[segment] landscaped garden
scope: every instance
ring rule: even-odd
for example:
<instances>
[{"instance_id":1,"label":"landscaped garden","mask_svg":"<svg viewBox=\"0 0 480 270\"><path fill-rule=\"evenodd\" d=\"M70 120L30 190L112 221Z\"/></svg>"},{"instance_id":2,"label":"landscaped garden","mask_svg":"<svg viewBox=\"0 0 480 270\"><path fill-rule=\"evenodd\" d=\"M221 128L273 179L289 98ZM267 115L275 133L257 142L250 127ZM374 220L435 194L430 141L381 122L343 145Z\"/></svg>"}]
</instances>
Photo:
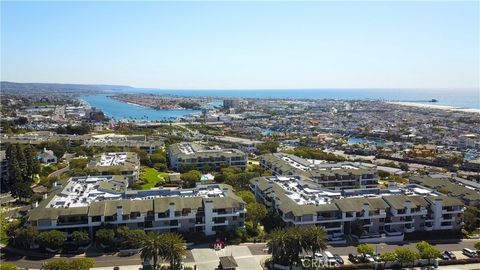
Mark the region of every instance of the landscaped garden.
<instances>
[{"instance_id":1,"label":"landscaped garden","mask_svg":"<svg viewBox=\"0 0 480 270\"><path fill-rule=\"evenodd\" d=\"M147 190L162 184L166 183L168 178L168 173L164 172L160 172L154 168L148 167L143 167L141 171L140 178L140 182L141 180L142 184L140 184L142 190Z\"/></svg>"}]
</instances>

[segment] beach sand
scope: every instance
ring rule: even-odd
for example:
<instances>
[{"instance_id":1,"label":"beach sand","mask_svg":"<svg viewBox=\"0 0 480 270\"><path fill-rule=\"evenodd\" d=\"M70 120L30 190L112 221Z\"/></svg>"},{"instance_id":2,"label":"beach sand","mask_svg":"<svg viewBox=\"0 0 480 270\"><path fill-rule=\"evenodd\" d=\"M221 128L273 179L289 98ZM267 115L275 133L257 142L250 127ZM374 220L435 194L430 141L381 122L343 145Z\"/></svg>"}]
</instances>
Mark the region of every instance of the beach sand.
<instances>
[{"instance_id":1,"label":"beach sand","mask_svg":"<svg viewBox=\"0 0 480 270\"><path fill-rule=\"evenodd\" d=\"M480 109L470 108L462 108L450 106L433 104L428 104L413 102L388 102L386 103L401 105L405 106L418 107L424 108L437 109L453 111L469 112L474 113L479 113L480 115Z\"/></svg>"}]
</instances>

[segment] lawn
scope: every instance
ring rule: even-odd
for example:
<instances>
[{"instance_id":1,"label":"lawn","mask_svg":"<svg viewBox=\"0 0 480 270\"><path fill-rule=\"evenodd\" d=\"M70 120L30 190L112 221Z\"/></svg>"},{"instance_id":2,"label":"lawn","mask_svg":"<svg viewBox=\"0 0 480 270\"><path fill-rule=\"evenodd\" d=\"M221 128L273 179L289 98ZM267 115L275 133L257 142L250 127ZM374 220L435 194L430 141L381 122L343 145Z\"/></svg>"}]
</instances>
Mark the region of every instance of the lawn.
<instances>
[{"instance_id":1,"label":"lawn","mask_svg":"<svg viewBox=\"0 0 480 270\"><path fill-rule=\"evenodd\" d=\"M141 185L142 189L145 190L151 189L151 188L155 187L157 183L164 183L166 182L166 178L168 175L168 173L162 172L160 172L153 168L148 167L144 167L141 172L140 179L146 184Z\"/></svg>"}]
</instances>

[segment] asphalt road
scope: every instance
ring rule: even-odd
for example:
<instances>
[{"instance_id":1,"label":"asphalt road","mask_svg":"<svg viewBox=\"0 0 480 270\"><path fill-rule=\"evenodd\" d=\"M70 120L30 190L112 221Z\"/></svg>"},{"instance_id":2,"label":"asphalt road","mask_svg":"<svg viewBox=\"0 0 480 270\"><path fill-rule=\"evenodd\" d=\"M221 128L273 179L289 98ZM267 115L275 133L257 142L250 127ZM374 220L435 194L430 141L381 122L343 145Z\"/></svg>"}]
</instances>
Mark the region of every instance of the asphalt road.
<instances>
[{"instance_id":1,"label":"asphalt road","mask_svg":"<svg viewBox=\"0 0 480 270\"><path fill-rule=\"evenodd\" d=\"M126 257L121 257L114 255L102 255L104 256L88 257L96 260L96 267L106 267L134 265L141 265L141 260L139 255L128 256ZM46 257L38 258L21 256L9 253L5 253L2 249L2 261L6 261L11 262L20 267L37 269L41 268L42 263L49 260L53 260L60 257L50 258ZM440 250L460 251L464 248L472 248L476 240L464 240L459 242L449 243L441 243L433 244ZM380 244L374 245L378 252L392 251L401 246L415 249L415 243L410 243L406 244ZM334 254L338 254L344 256L350 253L356 253L356 247L352 246L334 246L336 247L329 246L328 250ZM262 243L258 244L243 244L248 247L252 255L267 255L264 251L266 245ZM191 256L191 252L190 250L185 262L193 262L193 256ZM66 256L62 258L72 258L67 256Z\"/></svg>"}]
</instances>

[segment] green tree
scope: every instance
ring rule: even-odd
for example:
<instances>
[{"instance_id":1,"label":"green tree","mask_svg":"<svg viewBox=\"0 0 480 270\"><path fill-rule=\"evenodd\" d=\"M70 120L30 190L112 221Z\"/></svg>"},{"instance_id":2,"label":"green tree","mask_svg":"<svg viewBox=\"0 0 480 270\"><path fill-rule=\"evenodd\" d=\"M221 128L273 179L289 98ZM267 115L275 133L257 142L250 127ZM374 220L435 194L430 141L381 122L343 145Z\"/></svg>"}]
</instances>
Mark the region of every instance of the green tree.
<instances>
[{"instance_id":1,"label":"green tree","mask_svg":"<svg viewBox=\"0 0 480 270\"><path fill-rule=\"evenodd\" d=\"M302 235L304 246L303 245L304 250L309 250L312 252L312 256L317 252L324 250L327 248L327 233L323 227L313 226L311 226L306 228L302 231L303 235Z\"/></svg>"},{"instance_id":2,"label":"green tree","mask_svg":"<svg viewBox=\"0 0 480 270\"><path fill-rule=\"evenodd\" d=\"M163 151L158 151L149 156L152 163L166 163L166 153Z\"/></svg>"},{"instance_id":3,"label":"green tree","mask_svg":"<svg viewBox=\"0 0 480 270\"><path fill-rule=\"evenodd\" d=\"M363 255L365 255L370 254L368 255L373 255L375 251L373 247L371 245L365 244L359 244L357 247L357 252Z\"/></svg>"},{"instance_id":4,"label":"green tree","mask_svg":"<svg viewBox=\"0 0 480 270\"><path fill-rule=\"evenodd\" d=\"M181 235L174 233L167 233L161 234L154 232L149 232L146 236L143 242L141 254L141 258L144 260L153 260L153 265L154 269L159 269L159 265L158 263L160 258L170 263L170 269L175 270L179 270L181 266L182 257L186 254L185 242Z\"/></svg>"},{"instance_id":5,"label":"green tree","mask_svg":"<svg viewBox=\"0 0 480 270\"><path fill-rule=\"evenodd\" d=\"M72 239L74 243L78 246L83 246L87 245L90 241L89 233L88 232L84 230L79 230L81 231L74 231L72 234Z\"/></svg>"},{"instance_id":6,"label":"green tree","mask_svg":"<svg viewBox=\"0 0 480 270\"><path fill-rule=\"evenodd\" d=\"M32 244L34 243L38 236L38 230L34 227L22 227L15 230L14 245L22 248L29 249Z\"/></svg>"},{"instance_id":7,"label":"green tree","mask_svg":"<svg viewBox=\"0 0 480 270\"><path fill-rule=\"evenodd\" d=\"M275 209L271 208L269 208L267 214L263 220L262 223L264 227L264 230L268 233L275 229L279 229L283 228L285 224L284 223L282 219Z\"/></svg>"},{"instance_id":8,"label":"green tree","mask_svg":"<svg viewBox=\"0 0 480 270\"><path fill-rule=\"evenodd\" d=\"M397 261L401 264L402 268L404 264L413 265L414 261L420 258L419 254L413 250L410 249L405 247L401 247L397 249L396 248L395 253L397 257Z\"/></svg>"},{"instance_id":9,"label":"green tree","mask_svg":"<svg viewBox=\"0 0 480 270\"><path fill-rule=\"evenodd\" d=\"M95 260L88 258L82 258L78 259L57 259L45 262L42 267L42 270L88 270L94 267L95 265Z\"/></svg>"},{"instance_id":10,"label":"green tree","mask_svg":"<svg viewBox=\"0 0 480 270\"><path fill-rule=\"evenodd\" d=\"M38 174L40 170L40 166L39 162L36 158L36 154L34 149L31 145L27 145L24 149L24 154L26 162L25 173L26 177L29 181L30 183L33 182L33 178L34 174Z\"/></svg>"},{"instance_id":11,"label":"green tree","mask_svg":"<svg viewBox=\"0 0 480 270\"><path fill-rule=\"evenodd\" d=\"M237 194L240 198L248 204L255 203L256 201L255 195L252 192L248 191L239 191Z\"/></svg>"},{"instance_id":12,"label":"green tree","mask_svg":"<svg viewBox=\"0 0 480 270\"><path fill-rule=\"evenodd\" d=\"M26 180L28 177L26 167L27 169L27 163L24 152L24 148L21 145L17 144L16 147L17 148L16 150L18 163L21 171L21 180L22 182Z\"/></svg>"},{"instance_id":13,"label":"green tree","mask_svg":"<svg viewBox=\"0 0 480 270\"><path fill-rule=\"evenodd\" d=\"M180 270L181 268L182 257L186 255L186 247L185 242L183 238L180 234L174 233L166 233L161 235L162 241L161 255L164 260L169 261L171 270Z\"/></svg>"},{"instance_id":14,"label":"green tree","mask_svg":"<svg viewBox=\"0 0 480 270\"><path fill-rule=\"evenodd\" d=\"M364 223L362 220L358 219L356 219L350 223L350 228L351 234L356 236L359 237L360 237L365 234L365 228L363 227Z\"/></svg>"},{"instance_id":15,"label":"green tree","mask_svg":"<svg viewBox=\"0 0 480 270\"><path fill-rule=\"evenodd\" d=\"M478 241L474 243L474 247L476 250L480 250L480 241Z\"/></svg>"},{"instance_id":16,"label":"green tree","mask_svg":"<svg viewBox=\"0 0 480 270\"><path fill-rule=\"evenodd\" d=\"M389 262L393 262L397 261L397 256L395 252L385 252L381 254L380 255L380 259L381 261L386 263Z\"/></svg>"},{"instance_id":17,"label":"green tree","mask_svg":"<svg viewBox=\"0 0 480 270\"><path fill-rule=\"evenodd\" d=\"M286 239L287 238L285 229L275 229L269 234L269 238L267 242L267 246L272 255L272 261L279 264L283 265L287 265L291 260L292 253L288 249Z\"/></svg>"},{"instance_id":18,"label":"green tree","mask_svg":"<svg viewBox=\"0 0 480 270\"><path fill-rule=\"evenodd\" d=\"M71 160L70 159L69 165L71 169L78 169L82 170L86 168L87 164L89 163L89 159L85 158L76 158Z\"/></svg>"},{"instance_id":19,"label":"green tree","mask_svg":"<svg viewBox=\"0 0 480 270\"><path fill-rule=\"evenodd\" d=\"M132 230L125 226L122 226L117 229L117 233L121 239L122 243L122 247L126 249L133 249L140 248L146 236L146 235L145 231L140 229Z\"/></svg>"},{"instance_id":20,"label":"green tree","mask_svg":"<svg viewBox=\"0 0 480 270\"><path fill-rule=\"evenodd\" d=\"M441 257L441 253L440 250L437 249L425 241L424 241L416 243L416 246L419 252L420 257L423 259L428 259L429 264L430 266L430 263L431 259L435 259Z\"/></svg>"},{"instance_id":21,"label":"green tree","mask_svg":"<svg viewBox=\"0 0 480 270\"><path fill-rule=\"evenodd\" d=\"M478 209L476 207L472 206L468 206L466 210L464 212L464 217L463 215L465 229L469 231L475 230L477 228L478 220L477 213Z\"/></svg>"},{"instance_id":22,"label":"green tree","mask_svg":"<svg viewBox=\"0 0 480 270\"><path fill-rule=\"evenodd\" d=\"M162 163L155 163L154 162L153 167L160 172L164 172L168 171L168 168L166 164Z\"/></svg>"},{"instance_id":23,"label":"green tree","mask_svg":"<svg viewBox=\"0 0 480 270\"><path fill-rule=\"evenodd\" d=\"M42 232L38 235L37 240L38 243L41 247L50 249L55 250L61 248L67 239L66 235L62 232L57 230L52 230L50 231Z\"/></svg>"},{"instance_id":24,"label":"green tree","mask_svg":"<svg viewBox=\"0 0 480 270\"><path fill-rule=\"evenodd\" d=\"M161 243L162 240L159 233L153 232L149 232L146 236L142 244L142 249L140 255L142 259L142 260L146 260L150 261L153 260L153 268L158 270L159 266L158 262L160 257L161 252L160 250L162 246Z\"/></svg>"},{"instance_id":25,"label":"green tree","mask_svg":"<svg viewBox=\"0 0 480 270\"><path fill-rule=\"evenodd\" d=\"M111 229L107 228L98 229L95 235L96 241L105 246L109 246L109 245L113 244L113 243L115 236L115 232Z\"/></svg>"},{"instance_id":26,"label":"green tree","mask_svg":"<svg viewBox=\"0 0 480 270\"><path fill-rule=\"evenodd\" d=\"M197 181L200 181L201 175L202 175L200 171L196 170L192 170L185 173L182 173L180 176L181 180L189 187L193 187Z\"/></svg>"},{"instance_id":27,"label":"green tree","mask_svg":"<svg viewBox=\"0 0 480 270\"><path fill-rule=\"evenodd\" d=\"M259 154L276 153L279 146L280 145L279 142L275 141L268 141L266 142L261 144L257 146L257 153Z\"/></svg>"},{"instance_id":28,"label":"green tree","mask_svg":"<svg viewBox=\"0 0 480 270\"><path fill-rule=\"evenodd\" d=\"M247 212L247 219L248 219L253 222L253 227L256 231L258 224L262 219L264 219L267 214L267 210L265 206L263 204L257 203L251 203L246 206Z\"/></svg>"}]
</instances>

